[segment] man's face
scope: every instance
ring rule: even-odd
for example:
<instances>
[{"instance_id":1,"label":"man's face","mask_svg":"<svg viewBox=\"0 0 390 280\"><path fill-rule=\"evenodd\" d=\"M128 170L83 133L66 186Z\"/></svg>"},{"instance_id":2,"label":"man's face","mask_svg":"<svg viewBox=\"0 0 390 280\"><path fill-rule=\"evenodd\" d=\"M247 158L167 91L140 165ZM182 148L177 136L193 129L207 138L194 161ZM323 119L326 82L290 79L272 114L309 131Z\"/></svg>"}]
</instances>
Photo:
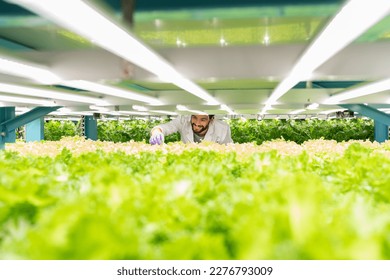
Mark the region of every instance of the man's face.
<instances>
[{"instance_id":1,"label":"man's face","mask_svg":"<svg viewBox=\"0 0 390 280\"><path fill-rule=\"evenodd\" d=\"M191 121L193 132L202 135L206 133L208 129L210 121L210 119L208 115L192 115L191 117Z\"/></svg>"}]
</instances>

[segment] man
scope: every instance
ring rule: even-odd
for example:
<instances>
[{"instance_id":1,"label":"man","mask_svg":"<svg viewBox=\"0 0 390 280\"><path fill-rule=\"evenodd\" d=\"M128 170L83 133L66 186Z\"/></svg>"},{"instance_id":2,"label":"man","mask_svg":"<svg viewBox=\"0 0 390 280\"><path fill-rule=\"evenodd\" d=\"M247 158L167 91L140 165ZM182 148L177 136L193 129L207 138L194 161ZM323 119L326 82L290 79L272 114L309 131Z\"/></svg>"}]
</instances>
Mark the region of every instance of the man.
<instances>
[{"instance_id":1,"label":"man","mask_svg":"<svg viewBox=\"0 0 390 280\"><path fill-rule=\"evenodd\" d=\"M185 143L199 143L202 141L210 141L223 144L233 143L231 136L231 131L229 125L222 121L214 119L214 115L188 115L186 116L180 116L168 123L159 125L155 127L151 130L150 144L154 145L159 144L160 145L164 143L164 137L178 131L181 136L181 141Z\"/></svg>"}]
</instances>

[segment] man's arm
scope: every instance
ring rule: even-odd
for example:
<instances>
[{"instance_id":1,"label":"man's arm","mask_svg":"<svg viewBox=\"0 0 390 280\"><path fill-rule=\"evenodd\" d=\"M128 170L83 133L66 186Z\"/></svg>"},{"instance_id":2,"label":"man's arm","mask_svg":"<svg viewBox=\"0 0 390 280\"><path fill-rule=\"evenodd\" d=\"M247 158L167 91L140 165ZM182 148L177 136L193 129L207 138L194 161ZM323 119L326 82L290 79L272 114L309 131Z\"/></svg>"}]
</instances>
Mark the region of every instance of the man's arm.
<instances>
[{"instance_id":1,"label":"man's arm","mask_svg":"<svg viewBox=\"0 0 390 280\"><path fill-rule=\"evenodd\" d=\"M231 130L229 125L227 123L227 130L225 139L221 142L224 144L234 143L233 142L233 141L231 137Z\"/></svg>"},{"instance_id":2,"label":"man's arm","mask_svg":"<svg viewBox=\"0 0 390 280\"><path fill-rule=\"evenodd\" d=\"M177 118L167 123L156 126L151 130L150 144L154 145L155 144L159 144L159 145L164 143L164 136L166 136L174 133L180 130L180 126L181 128L182 118L180 117Z\"/></svg>"},{"instance_id":3,"label":"man's arm","mask_svg":"<svg viewBox=\"0 0 390 280\"><path fill-rule=\"evenodd\" d=\"M167 136L174 133L179 131L182 125L182 116L181 118L180 116L175 119L167 123L156 126L151 130L152 134L155 130L158 130L166 136Z\"/></svg>"}]
</instances>

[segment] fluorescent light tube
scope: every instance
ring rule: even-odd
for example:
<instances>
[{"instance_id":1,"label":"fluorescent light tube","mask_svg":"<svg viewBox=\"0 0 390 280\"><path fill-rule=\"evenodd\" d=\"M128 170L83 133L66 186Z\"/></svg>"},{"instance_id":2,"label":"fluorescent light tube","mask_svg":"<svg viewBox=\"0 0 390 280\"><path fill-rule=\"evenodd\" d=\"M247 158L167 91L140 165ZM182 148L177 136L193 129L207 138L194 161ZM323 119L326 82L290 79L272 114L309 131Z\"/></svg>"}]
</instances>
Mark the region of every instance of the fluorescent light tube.
<instances>
[{"instance_id":1,"label":"fluorescent light tube","mask_svg":"<svg viewBox=\"0 0 390 280\"><path fill-rule=\"evenodd\" d=\"M59 109L55 111L54 111L48 114L50 115L67 116L65 115L80 116L84 115L91 116L95 113L94 112L88 111L68 111L70 112L59 111Z\"/></svg>"},{"instance_id":2,"label":"fluorescent light tube","mask_svg":"<svg viewBox=\"0 0 390 280\"><path fill-rule=\"evenodd\" d=\"M202 111L194 110L190 109L183 105L178 105L176 106L177 110L187 112L189 112L201 115L208 115L208 114Z\"/></svg>"},{"instance_id":3,"label":"fluorescent light tube","mask_svg":"<svg viewBox=\"0 0 390 280\"><path fill-rule=\"evenodd\" d=\"M161 113L159 114L174 115L179 115L175 112L162 110L152 110L149 112Z\"/></svg>"},{"instance_id":4,"label":"fluorescent light tube","mask_svg":"<svg viewBox=\"0 0 390 280\"><path fill-rule=\"evenodd\" d=\"M162 102L156 98L142 95L128 90L121 89L116 87L103 85L98 83L91 82L83 80L74 80L72 81L67 81L61 82L62 85L70 87L77 88L93 92L101 93L107 95L118 97L126 99L135 100L147 103L154 105L162 105Z\"/></svg>"},{"instance_id":5,"label":"fluorescent light tube","mask_svg":"<svg viewBox=\"0 0 390 280\"><path fill-rule=\"evenodd\" d=\"M50 113L48 119L47 117L46 119L51 120L57 120L61 121L65 120L70 121L78 121L81 119L77 117L65 117L67 118L59 117L54 117L50 116L51 115Z\"/></svg>"},{"instance_id":6,"label":"fluorescent light tube","mask_svg":"<svg viewBox=\"0 0 390 280\"><path fill-rule=\"evenodd\" d=\"M266 108L261 112L263 113L283 95L299 82L305 80L311 75L313 71L359 36L369 28L388 14L390 10L390 0L369 1L365 0L349 0L342 8L339 12L312 43L294 66L291 72L275 89L266 103Z\"/></svg>"},{"instance_id":7,"label":"fluorescent light tube","mask_svg":"<svg viewBox=\"0 0 390 280\"><path fill-rule=\"evenodd\" d=\"M146 107L137 105L133 105L132 108L137 111L148 111L148 109Z\"/></svg>"},{"instance_id":8,"label":"fluorescent light tube","mask_svg":"<svg viewBox=\"0 0 390 280\"><path fill-rule=\"evenodd\" d=\"M49 113L49 115L64 116L71 114L70 112L63 112L56 110L58 111L56 111Z\"/></svg>"},{"instance_id":9,"label":"fluorescent light tube","mask_svg":"<svg viewBox=\"0 0 390 280\"><path fill-rule=\"evenodd\" d=\"M124 111L120 110L122 111L117 111L121 114L128 115L142 115L146 116L150 114L146 112L134 111Z\"/></svg>"},{"instance_id":10,"label":"fluorescent light tube","mask_svg":"<svg viewBox=\"0 0 390 280\"><path fill-rule=\"evenodd\" d=\"M48 106L48 107L52 106L56 106L57 104L53 101L46 100L42 99L15 97L11 96L6 96L0 95L0 101L12 103L32 104L37 105L44 106Z\"/></svg>"},{"instance_id":11,"label":"fluorescent light tube","mask_svg":"<svg viewBox=\"0 0 390 280\"><path fill-rule=\"evenodd\" d=\"M0 72L6 74L21 77L27 78L39 82L43 84L55 84L61 80L60 78L50 71L41 67L35 66L29 63L16 61L16 60L5 58L0 58Z\"/></svg>"},{"instance_id":12,"label":"fluorescent light tube","mask_svg":"<svg viewBox=\"0 0 390 280\"><path fill-rule=\"evenodd\" d=\"M194 113L200 115L207 115L209 114L203 111L195 110L193 110L189 109L188 112Z\"/></svg>"},{"instance_id":13,"label":"fluorescent light tube","mask_svg":"<svg viewBox=\"0 0 390 280\"><path fill-rule=\"evenodd\" d=\"M83 116L81 115L88 116L93 116L93 112L87 111L76 111L69 114L75 115L79 115Z\"/></svg>"},{"instance_id":14,"label":"fluorescent light tube","mask_svg":"<svg viewBox=\"0 0 390 280\"><path fill-rule=\"evenodd\" d=\"M173 68L173 66L158 54L144 44L133 35L115 24L99 12L98 9L78 0L57 1L49 0L7 0L8 2L15 3L24 7L51 20L56 23L88 39L95 44L125 59L154 74L167 80L190 93L208 102L208 104L219 104L219 102L203 89L188 79L185 78Z\"/></svg>"},{"instance_id":15,"label":"fluorescent light tube","mask_svg":"<svg viewBox=\"0 0 390 280\"><path fill-rule=\"evenodd\" d=\"M177 105L176 108L177 110L182 111L188 111L188 108L186 106L182 105Z\"/></svg>"},{"instance_id":16,"label":"fluorescent light tube","mask_svg":"<svg viewBox=\"0 0 390 280\"><path fill-rule=\"evenodd\" d=\"M31 108L26 107L22 107L18 106L20 107L15 107L15 111L18 112L23 112L23 113L31 110L29 109Z\"/></svg>"},{"instance_id":17,"label":"fluorescent light tube","mask_svg":"<svg viewBox=\"0 0 390 280\"><path fill-rule=\"evenodd\" d=\"M104 114L109 115L119 116L122 114L118 111L109 111Z\"/></svg>"},{"instance_id":18,"label":"fluorescent light tube","mask_svg":"<svg viewBox=\"0 0 390 280\"><path fill-rule=\"evenodd\" d=\"M328 110L319 112L318 114L329 114L344 110L346 109L331 109L333 110Z\"/></svg>"},{"instance_id":19,"label":"fluorescent light tube","mask_svg":"<svg viewBox=\"0 0 390 280\"><path fill-rule=\"evenodd\" d=\"M335 95L329 98L324 101L324 104L337 104L338 102L346 100L363 96L367 95L381 92L390 89L390 79L385 79L380 81L372 83L367 84L353 89L347 90L341 93Z\"/></svg>"},{"instance_id":20,"label":"fluorescent light tube","mask_svg":"<svg viewBox=\"0 0 390 280\"><path fill-rule=\"evenodd\" d=\"M292 111L288 114L294 114L292 115L297 114L298 114L305 111L305 109L299 109L297 110Z\"/></svg>"},{"instance_id":21,"label":"fluorescent light tube","mask_svg":"<svg viewBox=\"0 0 390 280\"><path fill-rule=\"evenodd\" d=\"M135 105L133 105L132 108L137 111L142 112L156 113L170 115L179 115L175 112L162 110L150 110L147 108L143 106ZM187 111L186 109L185 111Z\"/></svg>"},{"instance_id":22,"label":"fluorescent light tube","mask_svg":"<svg viewBox=\"0 0 390 280\"><path fill-rule=\"evenodd\" d=\"M102 99L90 97L66 93L62 92L36 88L16 85L10 84L0 83L0 92L5 92L14 94L31 96L45 98L61 100L91 104L96 104L103 105L108 103Z\"/></svg>"},{"instance_id":23,"label":"fluorescent light tube","mask_svg":"<svg viewBox=\"0 0 390 280\"><path fill-rule=\"evenodd\" d=\"M221 109L226 111L231 115L237 114L232 110L232 109L225 104L222 104L221 107Z\"/></svg>"},{"instance_id":24,"label":"fluorescent light tube","mask_svg":"<svg viewBox=\"0 0 390 280\"><path fill-rule=\"evenodd\" d=\"M105 107L95 106L91 105L90 107L89 105L89 109L101 112L109 112L110 110L110 109Z\"/></svg>"},{"instance_id":25,"label":"fluorescent light tube","mask_svg":"<svg viewBox=\"0 0 390 280\"><path fill-rule=\"evenodd\" d=\"M267 104L267 102L264 107L260 113L258 114L263 115L267 113L267 110L268 112L271 108L272 110L272 108L271 104Z\"/></svg>"},{"instance_id":26,"label":"fluorescent light tube","mask_svg":"<svg viewBox=\"0 0 390 280\"><path fill-rule=\"evenodd\" d=\"M306 108L308 110L314 110L318 108L319 106L319 104L317 103L313 103L309 104Z\"/></svg>"},{"instance_id":27,"label":"fluorescent light tube","mask_svg":"<svg viewBox=\"0 0 390 280\"><path fill-rule=\"evenodd\" d=\"M73 111L69 108L63 107L61 109L60 107L57 111L64 113L69 113Z\"/></svg>"}]
</instances>

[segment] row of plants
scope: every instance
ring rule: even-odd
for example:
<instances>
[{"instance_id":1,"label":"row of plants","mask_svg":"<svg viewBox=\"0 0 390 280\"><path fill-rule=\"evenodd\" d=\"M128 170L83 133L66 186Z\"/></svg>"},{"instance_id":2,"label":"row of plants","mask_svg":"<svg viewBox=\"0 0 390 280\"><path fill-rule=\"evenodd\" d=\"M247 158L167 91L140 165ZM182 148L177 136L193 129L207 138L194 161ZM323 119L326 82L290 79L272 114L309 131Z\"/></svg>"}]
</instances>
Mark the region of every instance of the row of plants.
<instances>
[{"instance_id":1,"label":"row of plants","mask_svg":"<svg viewBox=\"0 0 390 280\"><path fill-rule=\"evenodd\" d=\"M312 139L318 139L335 140L339 142L351 140L374 140L374 128L373 121L360 118L354 118L350 119L339 119L321 120L317 119L295 120L258 120L252 119L244 121L240 119L232 119L227 121L230 125L232 133L232 138L235 143L241 143L254 142L258 144L275 139L281 138L289 141L293 141L299 143ZM167 120L160 121L154 120L136 120L104 121L98 121L98 139L104 141L120 142L135 141L148 141L151 129L156 125ZM64 136L70 136L81 135L80 124L69 121L49 121L45 123L44 135L46 140L56 141L61 139ZM176 133L165 138L166 142L174 142L180 140L180 135Z\"/></svg>"},{"instance_id":2,"label":"row of plants","mask_svg":"<svg viewBox=\"0 0 390 280\"><path fill-rule=\"evenodd\" d=\"M248 121L234 120L230 122L232 133L232 140L237 139L237 143L254 142L258 144L275 139L281 138L289 141L293 141L300 144L308 140L315 139L335 140L339 142L351 140L374 140L374 126L372 120L359 118L352 118L350 119L334 119L324 120L314 119L296 120L292 119L286 120L279 120L277 119L256 121L258 120L246 120Z\"/></svg>"},{"instance_id":3,"label":"row of plants","mask_svg":"<svg viewBox=\"0 0 390 280\"><path fill-rule=\"evenodd\" d=\"M189 259L366 259L390 259L390 172L390 143L373 143L369 141L353 141L338 143L333 140L311 140L301 145L283 140L264 142L261 146L254 143L221 145L213 143L190 144L174 143L158 146L137 142L118 143L86 140L79 136L58 141L7 144L7 149L0 152L0 259Z\"/></svg>"}]
</instances>

